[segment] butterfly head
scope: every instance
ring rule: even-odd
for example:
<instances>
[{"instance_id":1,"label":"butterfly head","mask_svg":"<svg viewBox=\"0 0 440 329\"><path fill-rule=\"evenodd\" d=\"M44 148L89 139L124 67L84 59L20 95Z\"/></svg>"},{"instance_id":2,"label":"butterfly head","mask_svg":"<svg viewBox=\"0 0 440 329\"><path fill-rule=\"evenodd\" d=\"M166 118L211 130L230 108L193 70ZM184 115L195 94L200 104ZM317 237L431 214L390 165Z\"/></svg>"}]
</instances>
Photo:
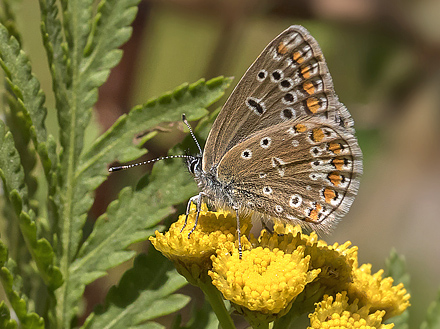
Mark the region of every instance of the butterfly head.
<instances>
[{"instance_id":1,"label":"butterfly head","mask_svg":"<svg viewBox=\"0 0 440 329\"><path fill-rule=\"evenodd\" d=\"M190 155L186 157L186 164L190 173L195 177L198 177L200 174L202 170L202 155L199 154L194 156Z\"/></svg>"}]
</instances>

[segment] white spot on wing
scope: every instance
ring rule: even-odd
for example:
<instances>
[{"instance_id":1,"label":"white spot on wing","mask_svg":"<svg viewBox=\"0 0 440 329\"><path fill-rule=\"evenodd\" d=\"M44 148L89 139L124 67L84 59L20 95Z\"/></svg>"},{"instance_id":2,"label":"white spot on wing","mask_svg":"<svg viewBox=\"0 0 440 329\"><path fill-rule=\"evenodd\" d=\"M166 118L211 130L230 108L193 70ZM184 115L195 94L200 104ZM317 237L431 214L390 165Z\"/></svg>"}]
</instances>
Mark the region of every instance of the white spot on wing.
<instances>
[{"instance_id":1,"label":"white spot on wing","mask_svg":"<svg viewBox=\"0 0 440 329\"><path fill-rule=\"evenodd\" d=\"M241 159L242 158L247 160L252 158L252 151L249 149L244 149L246 150L242 151L241 155Z\"/></svg>"},{"instance_id":2,"label":"white spot on wing","mask_svg":"<svg viewBox=\"0 0 440 329\"><path fill-rule=\"evenodd\" d=\"M260 146L265 149L269 148L271 144L271 140L272 141L270 137L265 137L260 140Z\"/></svg>"},{"instance_id":3,"label":"white spot on wing","mask_svg":"<svg viewBox=\"0 0 440 329\"><path fill-rule=\"evenodd\" d=\"M263 193L267 195L273 194L272 193L273 191L271 187L269 186L265 186L263 189Z\"/></svg>"},{"instance_id":4,"label":"white spot on wing","mask_svg":"<svg viewBox=\"0 0 440 329\"><path fill-rule=\"evenodd\" d=\"M301 195L297 194L295 194L291 196L289 203L290 206L294 208L298 208L302 203L303 200Z\"/></svg>"}]
</instances>

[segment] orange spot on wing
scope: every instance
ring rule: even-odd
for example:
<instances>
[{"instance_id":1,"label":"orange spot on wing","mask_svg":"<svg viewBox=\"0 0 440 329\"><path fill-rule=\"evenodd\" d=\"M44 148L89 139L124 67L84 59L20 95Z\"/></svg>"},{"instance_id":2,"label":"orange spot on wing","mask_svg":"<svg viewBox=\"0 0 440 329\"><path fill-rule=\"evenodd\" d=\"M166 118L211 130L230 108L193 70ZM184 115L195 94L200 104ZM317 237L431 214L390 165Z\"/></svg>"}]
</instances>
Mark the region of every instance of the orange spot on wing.
<instances>
[{"instance_id":1,"label":"orange spot on wing","mask_svg":"<svg viewBox=\"0 0 440 329\"><path fill-rule=\"evenodd\" d=\"M328 174L328 178L333 185L335 186L339 186L343 180L344 178L340 173L336 172L332 172Z\"/></svg>"},{"instance_id":2,"label":"orange spot on wing","mask_svg":"<svg viewBox=\"0 0 440 329\"><path fill-rule=\"evenodd\" d=\"M307 129L307 127L305 125L301 124L296 124L294 127L295 131L298 133L302 133L306 131Z\"/></svg>"},{"instance_id":3,"label":"orange spot on wing","mask_svg":"<svg viewBox=\"0 0 440 329\"><path fill-rule=\"evenodd\" d=\"M314 93L315 93L315 87L313 83L309 81L306 81L303 85L303 89L310 95Z\"/></svg>"},{"instance_id":4,"label":"orange spot on wing","mask_svg":"<svg viewBox=\"0 0 440 329\"><path fill-rule=\"evenodd\" d=\"M327 188L324 189L324 194L325 202L330 204L332 200L334 200L336 198L336 194L334 190Z\"/></svg>"},{"instance_id":5,"label":"orange spot on wing","mask_svg":"<svg viewBox=\"0 0 440 329\"><path fill-rule=\"evenodd\" d=\"M312 113L316 113L320 108L319 100L315 97L311 97L306 100L307 107Z\"/></svg>"},{"instance_id":6,"label":"orange spot on wing","mask_svg":"<svg viewBox=\"0 0 440 329\"><path fill-rule=\"evenodd\" d=\"M311 69L311 67L309 66L305 66L301 68L301 74L304 79L308 79L311 75L310 73Z\"/></svg>"},{"instance_id":7,"label":"orange spot on wing","mask_svg":"<svg viewBox=\"0 0 440 329\"><path fill-rule=\"evenodd\" d=\"M280 42L277 47L277 50L278 54L283 55L286 53L287 53L288 50L286 46L283 42Z\"/></svg>"},{"instance_id":8,"label":"orange spot on wing","mask_svg":"<svg viewBox=\"0 0 440 329\"><path fill-rule=\"evenodd\" d=\"M342 170L344 163L344 159L334 159L331 162L335 167L337 170ZM340 152L340 149L339 150Z\"/></svg>"},{"instance_id":9,"label":"orange spot on wing","mask_svg":"<svg viewBox=\"0 0 440 329\"><path fill-rule=\"evenodd\" d=\"M312 221L318 221L320 212L321 212L322 208L322 206L318 204L317 204L315 208L316 209L311 210L310 214L309 216Z\"/></svg>"},{"instance_id":10,"label":"orange spot on wing","mask_svg":"<svg viewBox=\"0 0 440 329\"><path fill-rule=\"evenodd\" d=\"M324 133L322 129L318 128L314 128L312 131L312 138L314 142L321 142L324 137Z\"/></svg>"},{"instance_id":11,"label":"orange spot on wing","mask_svg":"<svg viewBox=\"0 0 440 329\"><path fill-rule=\"evenodd\" d=\"M331 142L330 144L329 142L329 148L328 146L329 151L333 152L335 154L340 154L342 150L342 145L339 143L335 142Z\"/></svg>"},{"instance_id":12,"label":"orange spot on wing","mask_svg":"<svg viewBox=\"0 0 440 329\"><path fill-rule=\"evenodd\" d=\"M294 52L292 57L294 61L295 61L300 64L304 62L304 58L302 56L300 52Z\"/></svg>"}]
</instances>

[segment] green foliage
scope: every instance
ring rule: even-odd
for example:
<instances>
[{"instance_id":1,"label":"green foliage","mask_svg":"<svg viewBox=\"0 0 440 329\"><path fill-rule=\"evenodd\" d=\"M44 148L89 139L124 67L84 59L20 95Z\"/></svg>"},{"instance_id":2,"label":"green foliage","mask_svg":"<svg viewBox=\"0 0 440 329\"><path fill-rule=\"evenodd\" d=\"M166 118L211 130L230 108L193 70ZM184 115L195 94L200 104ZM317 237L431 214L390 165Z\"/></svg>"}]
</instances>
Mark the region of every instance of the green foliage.
<instances>
[{"instance_id":1,"label":"green foliage","mask_svg":"<svg viewBox=\"0 0 440 329\"><path fill-rule=\"evenodd\" d=\"M219 322L209 303L206 300L202 307L198 308L194 308L192 314L190 321L184 326L180 326L181 318L180 313L176 318L172 327L172 329L215 329L219 328Z\"/></svg>"},{"instance_id":2,"label":"green foliage","mask_svg":"<svg viewBox=\"0 0 440 329\"><path fill-rule=\"evenodd\" d=\"M405 258L397 253L396 250L392 249L389 257L386 261L386 265L385 276L387 277L389 276L393 278L395 284L403 283L409 293L410 278L406 268L406 263ZM388 322L394 323L396 328L403 329L409 328L408 322L409 318L409 311L407 308L403 313L388 320Z\"/></svg>"},{"instance_id":3,"label":"green foliage","mask_svg":"<svg viewBox=\"0 0 440 329\"><path fill-rule=\"evenodd\" d=\"M0 301L0 328L17 328L17 322L11 318L12 309L22 328L69 328L75 325L75 320L79 315L79 304L86 286L106 274L108 270L134 257L135 253L127 249L133 243L145 240L160 227L159 222L174 212L173 206L186 201L197 189L179 161L166 161L157 164L135 189L125 188L97 221L87 239L83 241L82 233L88 213L93 202L93 192L108 176L108 164L116 160L130 162L146 152L138 145L133 145L133 137L166 121L178 121L185 112L189 120L206 119L208 106L220 98L230 83L230 79L221 77L206 82L202 80L192 84L184 84L173 91L135 107L90 145L84 146L85 129L89 126L92 109L97 99L98 87L102 85L122 56L121 45L128 40L139 0L101 0L97 6L95 0L39 0L41 12L41 30L51 75L60 132L58 142L45 127L46 116L45 97L38 80L32 72L31 63L21 47L21 39L9 1L4 1L0 18L0 65L4 72L6 91L3 96L5 120L0 122L0 174L5 200L2 204L7 234L0 234L0 280L10 305ZM135 259L133 268L124 274L118 286L111 289L104 305L91 314L85 323L84 328L161 328L153 319L180 309L189 302L189 297L173 293L186 283L159 254L150 251L148 256L142 255ZM46 188L46 198L36 200L36 190ZM38 186L37 181L45 180L44 186ZM143 143L153 135L146 134Z\"/></svg>"},{"instance_id":4,"label":"green foliage","mask_svg":"<svg viewBox=\"0 0 440 329\"><path fill-rule=\"evenodd\" d=\"M108 293L105 305L101 308L97 309L94 314L90 315L83 327L84 328L144 328L145 322L180 309L189 302L189 297L178 294L171 295L173 292L187 284L186 280L176 272L172 264L164 259L160 253L150 248L148 255L141 254L135 258L133 268L126 272L119 282L118 286L113 287Z\"/></svg>"},{"instance_id":5,"label":"green foliage","mask_svg":"<svg viewBox=\"0 0 440 329\"><path fill-rule=\"evenodd\" d=\"M24 328L32 328L39 329L44 328L44 319L34 312L28 312L27 298L21 295L19 290L21 285L21 279L17 273L16 275L16 266L14 261L10 259L8 261L8 255L6 246L0 241L0 281L11 304L17 316ZM2 310L4 325L13 328L13 321L9 321L9 311L4 304L0 304L0 309Z\"/></svg>"},{"instance_id":6,"label":"green foliage","mask_svg":"<svg viewBox=\"0 0 440 329\"><path fill-rule=\"evenodd\" d=\"M429 307L427 313L426 320L422 323L421 328L422 329L440 329L440 289L439 291L436 300L433 301Z\"/></svg>"}]
</instances>

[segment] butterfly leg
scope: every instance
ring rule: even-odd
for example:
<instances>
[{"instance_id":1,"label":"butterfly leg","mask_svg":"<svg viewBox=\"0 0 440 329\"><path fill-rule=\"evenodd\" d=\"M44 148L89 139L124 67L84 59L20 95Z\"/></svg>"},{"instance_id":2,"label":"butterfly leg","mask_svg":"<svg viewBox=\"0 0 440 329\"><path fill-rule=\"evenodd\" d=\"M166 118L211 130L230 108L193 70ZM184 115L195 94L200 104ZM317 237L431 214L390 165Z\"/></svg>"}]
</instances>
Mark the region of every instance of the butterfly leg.
<instances>
[{"instance_id":1,"label":"butterfly leg","mask_svg":"<svg viewBox=\"0 0 440 329\"><path fill-rule=\"evenodd\" d=\"M197 195L190 198L187 204L186 215L185 219L184 224L180 232L181 234L187 224L188 217L190 212L190 208L192 203L197 204L196 201L197 200L199 199L199 195Z\"/></svg>"},{"instance_id":2,"label":"butterfly leg","mask_svg":"<svg viewBox=\"0 0 440 329\"><path fill-rule=\"evenodd\" d=\"M188 234L188 238L189 240L190 236L197 226L199 217L201 210L202 201L204 196L206 196L206 194L202 192L201 192L196 196L192 197L189 202L189 206L187 206L187 212L184 227L186 226L188 216L189 212L190 204L192 202L196 204L196 217L194 226Z\"/></svg>"},{"instance_id":3,"label":"butterfly leg","mask_svg":"<svg viewBox=\"0 0 440 329\"><path fill-rule=\"evenodd\" d=\"M242 259L242 252L241 239L240 222L238 210L238 208L234 207L234 209L236 213L237 228L238 242L239 255L239 259Z\"/></svg>"}]
</instances>

